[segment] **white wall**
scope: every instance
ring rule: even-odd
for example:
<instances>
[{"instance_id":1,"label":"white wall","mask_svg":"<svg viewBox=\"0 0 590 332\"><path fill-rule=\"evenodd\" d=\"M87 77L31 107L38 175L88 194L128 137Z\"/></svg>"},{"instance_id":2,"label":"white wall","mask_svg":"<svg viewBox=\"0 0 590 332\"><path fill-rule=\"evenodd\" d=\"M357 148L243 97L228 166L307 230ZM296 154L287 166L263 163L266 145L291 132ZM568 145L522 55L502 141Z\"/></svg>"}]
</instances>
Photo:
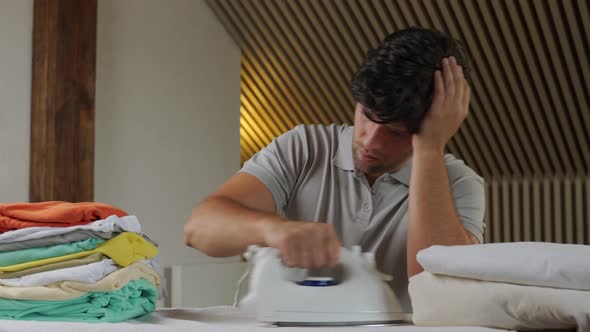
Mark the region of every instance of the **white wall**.
<instances>
[{"instance_id":1,"label":"white wall","mask_svg":"<svg viewBox=\"0 0 590 332\"><path fill-rule=\"evenodd\" d=\"M0 7L0 202L21 202L28 201L29 167L31 76L33 0L0 0Z\"/></svg>"},{"instance_id":2,"label":"white wall","mask_svg":"<svg viewBox=\"0 0 590 332\"><path fill-rule=\"evenodd\" d=\"M203 0L98 0L96 112L95 200L114 204L138 216L145 232L159 244L163 266L208 261L202 254L184 246L182 229L193 207L209 193L239 169L239 105L240 51Z\"/></svg>"}]
</instances>

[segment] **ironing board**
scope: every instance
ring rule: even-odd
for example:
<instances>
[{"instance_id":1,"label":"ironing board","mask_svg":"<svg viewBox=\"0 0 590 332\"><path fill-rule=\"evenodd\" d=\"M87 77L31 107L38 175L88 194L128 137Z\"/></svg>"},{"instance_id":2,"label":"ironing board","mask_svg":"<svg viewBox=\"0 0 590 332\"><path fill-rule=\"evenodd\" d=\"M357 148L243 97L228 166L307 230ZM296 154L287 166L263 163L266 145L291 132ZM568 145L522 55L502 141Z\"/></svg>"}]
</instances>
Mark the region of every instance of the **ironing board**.
<instances>
[{"instance_id":1,"label":"ironing board","mask_svg":"<svg viewBox=\"0 0 590 332\"><path fill-rule=\"evenodd\" d=\"M233 307L226 306L198 308L172 308L160 309L141 318L121 323L76 323L2 320L0 324L0 331L24 331L69 332L80 331L89 332L108 332L112 331L123 332L168 332L216 332L269 331L269 327L260 325L250 316ZM479 327L419 327L405 325L407 326L359 327L281 327L271 331L282 332L299 332L310 331L331 332L335 331L342 332L433 332L437 331L444 332L484 332L507 331L498 329Z\"/></svg>"}]
</instances>

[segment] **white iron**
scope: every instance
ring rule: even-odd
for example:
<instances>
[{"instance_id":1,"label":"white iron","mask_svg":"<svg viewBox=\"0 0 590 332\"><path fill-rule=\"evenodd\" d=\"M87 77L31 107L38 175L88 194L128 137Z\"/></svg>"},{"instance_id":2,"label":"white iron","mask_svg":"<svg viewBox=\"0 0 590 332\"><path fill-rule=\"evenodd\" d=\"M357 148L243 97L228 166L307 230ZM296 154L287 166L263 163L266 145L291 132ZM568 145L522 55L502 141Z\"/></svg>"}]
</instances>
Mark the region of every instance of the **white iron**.
<instances>
[{"instance_id":1,"label":"white iron","mask_svg":"<svg viewBox=\"0 0 590 332\"><path fill-rule=\"evenodd\" d=\"M252 274L250 278L249 293L240 303L240 308L255 312L256 319L260 322L281 326L361 325L403 324L411 322L411 315L403 311L402 306L391 289L384 281L385 276L376 270L373 253L361 253L360 247L353 247L352 250L342 248L338 275L317 277L311 275L310 271L302 269L290 269L283 265L277 249L271 248L259 248L255 251Z\"/></svg>"}]
</instances>

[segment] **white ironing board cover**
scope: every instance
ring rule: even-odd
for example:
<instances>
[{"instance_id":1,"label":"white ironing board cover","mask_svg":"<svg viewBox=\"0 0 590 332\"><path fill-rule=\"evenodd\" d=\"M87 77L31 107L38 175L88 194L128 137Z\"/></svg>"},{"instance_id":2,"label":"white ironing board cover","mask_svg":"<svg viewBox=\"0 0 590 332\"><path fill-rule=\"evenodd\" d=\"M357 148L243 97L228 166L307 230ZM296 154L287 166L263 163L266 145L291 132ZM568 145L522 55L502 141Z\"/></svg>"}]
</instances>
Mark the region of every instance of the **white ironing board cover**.
<instances>
[{"instance_id":1,"label":"white ironing board cover","mask_svg":"<svg viewBox=\"0 0 590 332\"><path fill-rule=\"evenodd\" d=\"M350 332L444 332L492 332L504 330L480 327L425 327L407 326L357 327L282 327L277 330L269 330L269 327L258 324L253 318L233 307L209 307L207 308L163 308L141 318L121 323L91 323L57 322L26 321L4 320L0 321L0 331L33 331L56 332L109 332L113 331L122 332L189 332L227 332L258 331L297 332L310 331L331 332L335 331Z\"/></svg>"}]
</instances>

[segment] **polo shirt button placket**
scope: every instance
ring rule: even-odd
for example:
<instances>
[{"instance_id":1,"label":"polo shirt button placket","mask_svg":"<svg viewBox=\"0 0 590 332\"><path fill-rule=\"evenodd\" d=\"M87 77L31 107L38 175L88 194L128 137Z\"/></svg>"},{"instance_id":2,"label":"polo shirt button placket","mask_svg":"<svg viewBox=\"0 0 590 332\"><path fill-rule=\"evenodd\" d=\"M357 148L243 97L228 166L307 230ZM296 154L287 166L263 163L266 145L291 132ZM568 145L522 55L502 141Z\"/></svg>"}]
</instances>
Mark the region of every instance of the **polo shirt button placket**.
<instances>
[{"instance_id":1,"label":"polo shirt button placket","mask_svg":"<svg viewBox=\"0 0 590 332\"><path fill-rule=\"evenodd\" d=\"M371 215L371 205L369 201L365 200L364 200L360 208L361 208L357 217L356 220L358 223L365 227L370 223Z\"/></svg>"}]
</instances>

